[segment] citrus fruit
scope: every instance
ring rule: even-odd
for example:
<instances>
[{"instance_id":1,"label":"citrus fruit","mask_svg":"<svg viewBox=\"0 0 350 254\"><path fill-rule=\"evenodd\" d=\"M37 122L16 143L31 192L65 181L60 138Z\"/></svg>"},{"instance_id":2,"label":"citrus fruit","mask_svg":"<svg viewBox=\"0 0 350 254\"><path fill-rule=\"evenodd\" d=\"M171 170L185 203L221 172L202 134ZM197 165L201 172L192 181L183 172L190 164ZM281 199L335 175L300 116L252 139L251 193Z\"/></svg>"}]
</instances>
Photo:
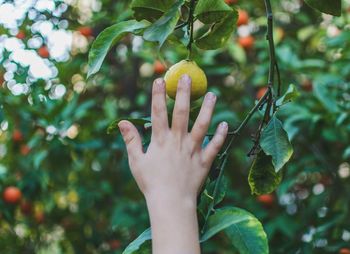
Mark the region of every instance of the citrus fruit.
<instances>
[{"instance_id":1,"label":"citrus fruit","mask_svg":"<svg viewBox=\"0 0 350 254\"><path fill-rule=\"evenodd\" d=\"M247 36L245 37L240 37L238 38L238 42L241 46L243 48L247 50L251 49L252 48L253 48L255 41L254 37L252 36Z\"/></svg>"},{"instance_id":2,"label":"citrus fruit","mask_svg":"<svg viewBox=\"0 0 350 254\"><path fill-rule=\"evenodd\" d=\"M249 15L246 11L242 10L238 10L238 15L237 26L240 26L248 24L249 20Z\"/></svg>"},{"instance_id":3,"label":"citrus fruit","mask_svg":"<svg viewBox=\"0 0 350 254\"><path fill-rule=\"evenodd\" d=\"M10 186L6 188L3 194L3 198L6 203L14 204L18 202L21 199L22 195L21 191L16 187L12 186Z\"/></svg>"},{"instance_id":4,"label":"citrus fruit","mask_svg":"<svg viewBox=\"0 0 350 254\"><path fill-rule=\"evenodd\" d=\"M167 93L170 98L175 99L179 79L186 74L190 76L192 81L191 88L191 101L195 100L199 98L205 94L207 89L207 80L206 76L204 72L194 61L187 60L183 60L178 63L172 66L167 72L164 77L166 84L166 89Z\"/></svg>"}]
</instances>

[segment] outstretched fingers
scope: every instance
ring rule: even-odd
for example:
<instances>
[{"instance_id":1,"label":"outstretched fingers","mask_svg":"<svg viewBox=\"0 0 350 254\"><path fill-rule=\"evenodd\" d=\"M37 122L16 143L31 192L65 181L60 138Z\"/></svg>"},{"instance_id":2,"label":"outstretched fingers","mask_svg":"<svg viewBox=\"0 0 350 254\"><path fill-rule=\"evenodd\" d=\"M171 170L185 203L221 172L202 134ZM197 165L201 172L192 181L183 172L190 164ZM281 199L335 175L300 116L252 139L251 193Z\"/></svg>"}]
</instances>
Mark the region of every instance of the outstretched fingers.
<instances>
[{"instance_id":1,"label":"outstretched fingers","mask_svg":"<svg viewBox=\"0 0 350 254\"><path fill-rule=\"evenodd\" d=\"M228 133L228 125L226 122L222 122L218 127L214 136L207 146L204 148L203 152L203 156L204 160L207 165L211 165L216 157L216 156L220 151L224 143Z\"/></svg>"},{"instance_id":2,"label":"outstretched fingers","mask_svg":"<svg viewBox=\"0 0 350 254\"><path fill-rule=\"evenodd\" d=\"M128 154L129 160L134 160L136 159L143 154L141 138L138 131L134 125L130 122L125 120L118 122L118 126L120 130L126 146Z\"/></svg>"},{"instance_id":3,"label":"outstretched fingers","mask_svg":"<svg viewBox=\"0 0 350 254\"><path fill-rule=\"evenodd\" d=\"M154 81L152 92L152 111L151 115L152 121L152 139L161 139L164 135L165 132L169 129L166 103L165 86L165 82L163 79L159 78Z\"/></svg>"},{"instance_id":4,"label":"outstretched fingers","mask_svg":"<svg viewBox=\"0 0 350 254\"><path fill-rule=\"evenodd\" d=\"M201 146L204 138L208 130L216 102L216 97L214 93L210 92L205 96L205 98L198 116L194 125L192 129L191 134L192 138L198 146Z\"/></svg>"},{"instance_id":5,"label":"outstretched fingers","mask_svg":"<svg viewBox=\"0 0 350 254\"><path fill-rule=\"evenodd\" d=\"M190 76L186 75L183 75L180 79L178 85L176 96L175 106L174 107L172 125L172 130L180 136L182 136L188 133L188 128L189 116L190 106L191 84L192 82Z\"/></svg>"}]
</instances>

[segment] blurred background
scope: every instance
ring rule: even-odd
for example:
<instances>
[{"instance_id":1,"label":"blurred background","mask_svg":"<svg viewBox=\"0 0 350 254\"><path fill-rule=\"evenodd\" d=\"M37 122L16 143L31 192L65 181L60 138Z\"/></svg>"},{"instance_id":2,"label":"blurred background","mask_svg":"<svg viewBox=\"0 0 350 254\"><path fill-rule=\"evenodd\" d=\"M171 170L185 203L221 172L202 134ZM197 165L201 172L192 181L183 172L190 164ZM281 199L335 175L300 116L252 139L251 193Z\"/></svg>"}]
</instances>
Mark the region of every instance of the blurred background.
<instances>
[{"instance_id":1,"label":"blurred background","mask_svg":"<svg viewBox=\"0 0 350 254\"><path fill-rule=\"evenodd\" d=\"M163 75L168 67L187 56L184 45L168 44L159 52L156 45L144 41L139 36L127 36L110 51L99 73L86 81L88 50L94 39L105 28L117 22L131 18L130 1L90 0L20 0L8 1L0 0L0 253L68 253L122 253L123 248L149 225L145 203L130 173L122 138L116 133L107 136L106 129L112 121L121 117L149 117L151 83L154 79ZM271 253L350 253L350 0L343 1L343 17L334 17L316 12L298 0L274 1L276 51L285 92L289 84L295 84L301 94L297 100L284 106L279 112L294 148L294 155L284 170L283 182L275 193L252 197L247 180L251 159L247 155L252 144L251 135L256 130L259 118L255 118L236 142L226 169L226 177L229 188L224 203L247 209L262 221L269 238ZM220 97L213 120L213 127L222 120L228 121L231 128L236 128L257 99L262 96L266 85L269 65L267 43L265 39L266 25L264 1L225 0L242 9L238 27L227 47L219 50L200 52L194 58L208 75L210 89ZM230 243L222 234L203 245L203 253L218 254L234 253Z\"/></svg>"}]
</instances>

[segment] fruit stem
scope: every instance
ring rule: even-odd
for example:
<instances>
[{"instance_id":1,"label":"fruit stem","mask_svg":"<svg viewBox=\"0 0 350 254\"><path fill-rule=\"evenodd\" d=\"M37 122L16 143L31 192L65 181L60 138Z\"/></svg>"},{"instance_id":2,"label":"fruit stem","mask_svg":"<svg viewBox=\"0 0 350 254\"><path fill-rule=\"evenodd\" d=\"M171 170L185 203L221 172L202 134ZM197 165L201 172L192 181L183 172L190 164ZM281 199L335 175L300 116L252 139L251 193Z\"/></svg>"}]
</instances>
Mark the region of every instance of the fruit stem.
<instances>
[{"instance_id":1,"label":"fruit stem","mask_svg":"<svg viewBox=\"0 0 350 254\"><path fill-rule=\"evenodd\" d=\"M188 19L187 24L187 32L189 36L189 42L187 46L188 52L187 60L191 60L192 58L192 46L194 39L193 40L194 26L194 13L196 4L196 0L191 0L190 5L190 10Z\"/></svg>"}]
</instances>

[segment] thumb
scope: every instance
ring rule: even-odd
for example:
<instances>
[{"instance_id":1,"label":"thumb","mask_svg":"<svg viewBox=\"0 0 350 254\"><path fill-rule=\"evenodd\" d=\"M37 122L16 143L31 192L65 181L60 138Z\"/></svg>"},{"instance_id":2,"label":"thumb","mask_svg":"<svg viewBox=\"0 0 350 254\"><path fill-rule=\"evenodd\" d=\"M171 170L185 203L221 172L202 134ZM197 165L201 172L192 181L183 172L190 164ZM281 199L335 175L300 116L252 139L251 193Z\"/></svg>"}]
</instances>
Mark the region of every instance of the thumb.
<instances>
[{"instance_id":1,"label":"thumb","mask_svg":"<svg viewBox=\"0 0 350 254\"><path fill-rule=\"evenodd\" d=\"M143 153L142 148L141 138L136 127L130 122L125 120L118 122L118 126L120 130L127 148L128 155L129 159L134 159L141 155Z\"/></svg>"}]
</instances>

